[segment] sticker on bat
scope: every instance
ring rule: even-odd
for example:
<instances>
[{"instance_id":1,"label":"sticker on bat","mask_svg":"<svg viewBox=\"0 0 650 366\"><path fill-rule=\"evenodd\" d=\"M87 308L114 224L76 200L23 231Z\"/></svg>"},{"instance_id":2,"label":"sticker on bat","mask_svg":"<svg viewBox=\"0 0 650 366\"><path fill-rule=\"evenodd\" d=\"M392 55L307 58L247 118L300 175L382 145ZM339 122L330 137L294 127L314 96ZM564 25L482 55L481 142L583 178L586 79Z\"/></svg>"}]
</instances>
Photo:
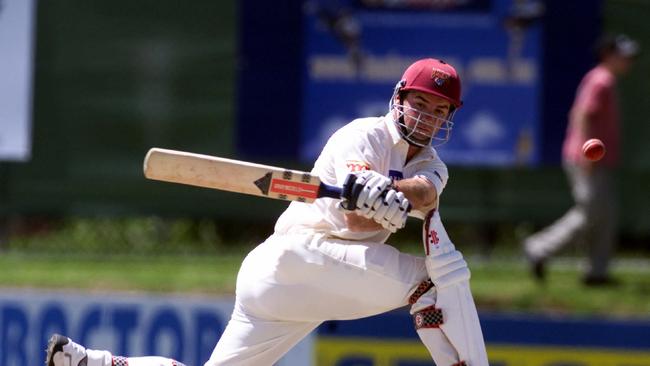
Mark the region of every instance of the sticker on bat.
<instances>
[{"instance_id":1,"label":"sticker on bat","mask_svg":"<svg viewBox=\"0 0 650 366\"><path fill-rule=\"evenodd\" d=\"M290 181L279 179L273 179L271 182L270 193L283 194L296 196L300 196L308 198L314 199L318 198L318 194L319 186L317 185L298 182Z\"/></svg>"}]
</instances>

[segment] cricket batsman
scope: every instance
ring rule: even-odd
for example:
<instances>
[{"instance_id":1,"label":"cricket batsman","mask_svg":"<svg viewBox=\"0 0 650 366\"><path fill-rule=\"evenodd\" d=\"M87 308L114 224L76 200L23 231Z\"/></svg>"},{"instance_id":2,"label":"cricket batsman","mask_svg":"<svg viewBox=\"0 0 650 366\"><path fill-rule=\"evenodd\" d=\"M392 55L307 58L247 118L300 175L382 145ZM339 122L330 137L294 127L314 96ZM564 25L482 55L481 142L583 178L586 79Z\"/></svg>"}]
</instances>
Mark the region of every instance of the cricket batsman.
<instances>
[{"instance_id":1,"label":"cricket batsman","mask_svg":"<svg viewBox=\"0 0 650 366\"><path fill-rule=\"evenodd\" d=\"M343 186L349 174L356 174L356 180L343 187L353 193L348 200L321 198L310 204L293 201L276 222L274 233L249 253L242 263L237 280L235 305L230 321L205 366L246 366L273 365L292 347L324 321L364 318L409 305L415 330L437 366L488 366L483 337L469 284L470 272L463 257L450 240L442 224L438 208L441 195L448 179L448 170L433 147L449 140L454 113L461 107L461 81L454 67L438 59L421 59L408 67L394 89L386 116L356 119L332 134L311 171L327 184ZM64 336L54 335L49 343L46 361L47 366L158 366L181 365L175 361L160 357L130 357L114 356L108 351L88 350ZM405 226L409 210L411 215L423 219L424 256L408 255L385 243L390 235Z\"/></svg>"}]
</instances>

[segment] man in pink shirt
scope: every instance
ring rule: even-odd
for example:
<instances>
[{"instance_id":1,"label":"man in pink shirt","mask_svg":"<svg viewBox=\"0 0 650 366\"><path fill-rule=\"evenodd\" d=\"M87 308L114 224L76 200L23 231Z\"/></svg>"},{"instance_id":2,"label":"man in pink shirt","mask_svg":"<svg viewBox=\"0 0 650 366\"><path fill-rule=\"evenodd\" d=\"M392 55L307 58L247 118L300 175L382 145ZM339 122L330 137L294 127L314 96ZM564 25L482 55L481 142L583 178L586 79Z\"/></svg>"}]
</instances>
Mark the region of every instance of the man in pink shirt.
<instances>
[{"instance_id":1,"label":"man in pink shirt","mask_svg":"<svg viewBox=\"0 0 650 366\"><path fill-rule=\"evenodd\" d=\"M577 240L582 240L589 253L589 268L583 280L586 285L604 285L613 283L608 273L609 260L615 246L617 230L617 203L613 172L619 163L620 155L620 119L616 88L616 79L626 74L639 50L638 43L623 35L604 36L597 46L599 63L584 76L577 90L575 99L569 115L569 121L563 146L563 166L567 174L575 204L567 213L550 226L526 239L524 243L526 254L532 265L533 273L538 280L543 280L545 275L545 263L550 257L568 244ZM584 142L592 138L598 138L606 145L607 152L603 159L597 162L592 162L583 157L582 148Z\"/></svg>"}]
</instances>

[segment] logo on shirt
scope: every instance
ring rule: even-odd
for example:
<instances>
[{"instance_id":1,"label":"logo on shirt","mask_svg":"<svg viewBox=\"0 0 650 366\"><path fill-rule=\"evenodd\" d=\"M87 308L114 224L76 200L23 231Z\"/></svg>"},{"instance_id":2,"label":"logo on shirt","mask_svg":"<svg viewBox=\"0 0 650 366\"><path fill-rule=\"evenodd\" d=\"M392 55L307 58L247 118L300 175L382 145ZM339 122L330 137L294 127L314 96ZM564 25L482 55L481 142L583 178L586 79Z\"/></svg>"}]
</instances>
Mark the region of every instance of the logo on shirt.
<instances>
[{"instance_id":1,"label":"logo on shirt","mask_svg":"<svg viewBox=\"0 0 650 366\"><path fill-rule=\"evenodd\" d=\"M366 162L361 161L357 160L347 160L346 162L346 166L347 166L350 172L359 172L363 171L370 170L370 165Z\"/></svg>"},{"instance_id":2,"label":"logo on shirt","mask_svg":"<svg viewBox=\"0 0 650 366\"><path fill-rule=\"evenodd\" d=\"M393 170L389 170L389 179L390 177L393 182L403 179L403 173L400 171Z\"/></svg>"}]
</instances>

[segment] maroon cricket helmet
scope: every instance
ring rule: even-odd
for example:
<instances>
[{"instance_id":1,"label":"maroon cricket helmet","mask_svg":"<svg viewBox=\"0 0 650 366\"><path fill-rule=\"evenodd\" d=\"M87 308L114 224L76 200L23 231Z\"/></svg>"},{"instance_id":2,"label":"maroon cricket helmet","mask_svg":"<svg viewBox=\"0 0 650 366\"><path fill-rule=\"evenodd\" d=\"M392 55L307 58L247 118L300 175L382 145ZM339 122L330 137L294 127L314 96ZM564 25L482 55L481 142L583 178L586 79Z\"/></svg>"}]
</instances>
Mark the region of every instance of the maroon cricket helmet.
<instances>
[{"instance_id":1,"label":"maroon cricket helmet","mask_svg":"<svg viewBox=\"0 0 650 366\"><path fill-rule=\"evenodd\" d=\"M449 101L456 109L462 107L461 94L461 81L454 67L441 60L429 58L417 61L408 67L404 73L401 80L399 91L417 90L429 94L435 95Z\"/></svg>"}]
</instances>

